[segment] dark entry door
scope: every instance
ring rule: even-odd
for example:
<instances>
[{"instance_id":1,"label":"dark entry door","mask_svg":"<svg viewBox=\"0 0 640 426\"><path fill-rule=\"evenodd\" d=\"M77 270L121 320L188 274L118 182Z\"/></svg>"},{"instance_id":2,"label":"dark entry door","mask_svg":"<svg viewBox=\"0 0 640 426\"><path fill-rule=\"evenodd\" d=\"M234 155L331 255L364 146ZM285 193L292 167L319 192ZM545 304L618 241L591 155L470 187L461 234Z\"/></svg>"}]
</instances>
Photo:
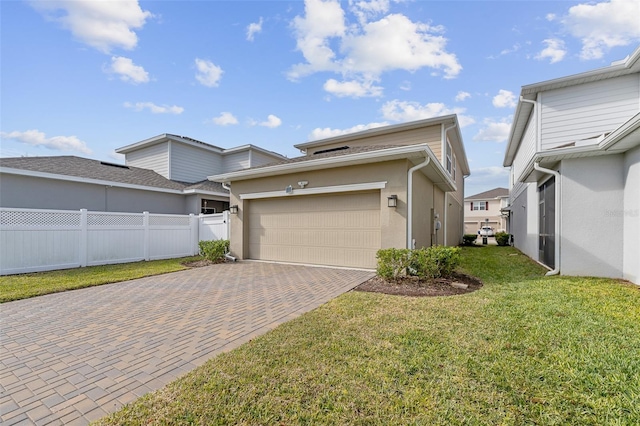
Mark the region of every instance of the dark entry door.
<instances>
[{"instance_id":1,"label":"dark entry door","mask_svg":"<svg viewBox=\"0 0 640 426\"><path fill-rule=\"evenodd\" d=\"M555 268L555 177L552 177L539 187L539 261L543 263L551 268Z\"/></svg>"}]
</instances>

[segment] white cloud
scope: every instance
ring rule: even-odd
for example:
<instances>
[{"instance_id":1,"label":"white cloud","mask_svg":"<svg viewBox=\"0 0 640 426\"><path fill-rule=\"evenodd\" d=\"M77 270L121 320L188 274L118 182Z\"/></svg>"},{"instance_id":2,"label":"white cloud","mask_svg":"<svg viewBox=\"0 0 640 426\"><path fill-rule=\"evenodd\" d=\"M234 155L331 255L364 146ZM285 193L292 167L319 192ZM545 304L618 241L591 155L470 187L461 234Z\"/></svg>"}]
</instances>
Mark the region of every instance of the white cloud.
<instances>
[{"instance_id":1,"label":"white cloud","mask_svg":"<svg viewBox=\"0 0 640 426\"><path fill-rule=\"evenodd\" d=\"M460 102L465 100L471 97L471 94L467 92L463 91L459 91L456 96L455 99L455 101Z\"/></svg>"},{"instance_id":2,"label":"white cloud","mask_svg":"<svg viewBox=\"0 0 640 426\"><path fill-rule=\"evenodd\" d=\"M254 40L254 36L262 31L263 18L261 16L259 20L257 23L252 23L247 26L247 33L246 37L248 41L252 41Z\"/></svg>"},{"instance_id":3,"label":"white cloud","mask_svg":"<svg viewBox=\"0 0 640 426\"><path fill-rule=\"evenodd\" d=\"M136 111L142 111L148 109L151 113L158 114L173 114L177 115L181 114L184 110L184 108L175 105L171 106L165 105L157 105L151 102L138 102L134 104L128 102L124 102L124 107L132 109Z\"/></svg>"},{"instance_id":4,"label":"white cloud","mask_svg":"<svg viewBox=\"0 0 640 426\"><path fill-rule=\"evenodd\" d=\"M328 79L323 86L324 90L338 97L350 97L354 98L365 97L380 97L383 93L383 88L379 86L374 86L372 81L364 82L357 81L355 80L340 82L334 79Z\"/></svg>"},{"instance_id":5,"label":"white cloud","mask_svg":"<svg viewBox=\"0 0 640 426\"><path fill-rule=\"evenodd\" d=\"M308 63L294 65L288 74L290 79L295 80L305 75L311 74L317 71L339 70L338 66L333 61L335 55L329 44L330 38L342 37L345 33L344 13L338 1L332 0L325 1L319 0L306 0L305 5L305 17L296 16L292 23L297 41L297 49L301 52Z\"/></svg>"},{"instance_id":6,"label":"white cloud","mask_svg":"<svg viewBox=\"0 0 640 426\"><path fill-rule=\"evenodd\" d=\"M11 139L28 145L37 146L41 146L52 150L61 151L73 151L91 155L92 151L87 146L85 142L82 141L75 136L56 136L48 138L45 133L39 131L34 129L22 132L18 131L8 132L0 132L0 136L4 139Z\"/></svg>"},{"instance_id":7,"label":"white cloud","mask_svg":"<svg viewBox=\"0 0 640 426\"><path fill-rule=\"evenodd\" d=\"M640 40L640 3L636 0L612 0L607 2L578 4L570 8L567 15L560 21L574 37L581 39L582 47L580 55L581 59L600 59L605 52L614 47L632 44Z\"/></svg>"},{"instance_id":8,"label":"white cloud","mask_svg":"<svg viewBox=\"0 0 640 426\"><path fill-rule=\"evenodd\" d=\"M398 122L403 122L431 118L453 114L457 114L460 126L464 127L475 122L474 118L464 115L466 108L448 108L444 103L429 103L422 105L417 102L395 100L385 102L381 109L382 114L385 119Z\"/></svg>"},{"instance_id":9,"label":"white cloud","mask_svg":"<svg viewBox=\"0 0 640 426\"><path fill-rule=\"evenodd\" d=\"M350 0L349 3L351 11L357 16L360 23L364 23L373 18L380 15L388 12L389 8L389 0L378 0L360 1L356 1Z\"/></svg>"},{"instance_id":10,"label":"white cloud","mask_svg":"<svg viewBox=\"0 0 640 426\"><path fill-rule=\"evenodd\" d=\"M142 29L147 19L153 16L149 11L142 10L137 0L102 1L80 0L58 0L56 1L30 1L31 6L40 12L47 18L58 22L67 29L80 41L104 53L109 53L114 48L121 48L130 50L136 47L138 38L134 30Z\"/></svg>"},{"instance_id":11,"label":"white cloud","mask_svg":"<svg viewBox=\"0 0 640 426\"><path fill-rule=\"evenodd\" d=\"M134 84L145 83L149 82L149 75L142 66L135 65L131 59L124 57L112 57L111 65L108 71L112 73L119 74L122 81L129 82Z\"/></svg>"},{"instance_id":12,"label":"white cloud","mask_svg":"<svg viewBox=\"0 0 640 426\"><path fill-rule=\"evenodd\" d=\"M373 123L357 125L347 129L316 128L308 135L309 140L316 140L328 138L342 135L366 130L374 128L381 127L389 125L388 122L375 122Z\"/></svg>"},{"instance_id":13,"label":"white cloud","mask_svg":"<svg viewBox=\"0 0 640 426\"><path fill-rule=\"evenodd\" d=\"M232 113L228 112L222 112L219 117L215 117L211 120L216 124L222 126L233 125L238 124L238 120L237 119Z\"/></svg>"},{"instance_id":14,"label":"white cloud","mask_svg":"<svg viewBox=\"0 0 640 426\"><path fill-rule=\"evenodd\" d=\"M195 60L196 67L197 69L196 78L198 82L207 87L217 87L224 71L221 68L210 61L197 58Z\"/></svg>"},{"instance_id":15,"label":"white cloud","mask_svg":"<svg viewBox=\"0 0 640 426\"><path fill-rule=\"evenodd\" d=\"M550 59L550 63L555 63L561 61L565 56L567 52L564 41L559 39L546 39L542 41L547 46L535 56L535 59L542 60L546 59Z\"/></svg>"},{"instance_id":16,"label":"white cloud","mask_svg":"<svg viewBox=\"0 0 640 426\"><path fill-rule=\"evenodd\" d=\"M410 91L412 87L412 85L410 81L403 81L399 88L404 91Z\"/></svg>"},{"instance_id":17,"label":"white cloud","mask_svg":"<svg viewBox=\"0 0 640 426\"><path fill-rule=\"evenodd\" d=\"M493 97L492 103L494 107L499 108L505 108L507 107L512 108L516 106L516 95L512 92L507 90L501 89L496 96Z\"/></svg>"},{"instance_id":18,"label":"white cloud","mask_svg":"<svg viewBox=\"0 0 640 426\"><path fill-rule=\"evenodd\" d=\"M432 68L435 73L442 73L445 78L455 78L462 69L455 54L447 52L446 47L447 39L442 36L443 27L413 21L401 14L390 14L376 21L369 22L368 18L381 13L387 13L389 1L350 2L351 9L359 18L358 23L348 23L344 11L337 0L306 0L305 5L305 15L294 18L292 24L297 42L297 49L304 55L305 62L293 65L287 75L292 81L317 72L334 72L342 75L345 80L363 82L378 81L382 73L395 70L406 70L412 72L425 67Z\"/></svg>"},{"instance_id":19,"label":"white cloud","mask_svg":"<svg viewBox=\"0 0 640 426\"><path fill-rule=\"evenodd\" d=\"M510 120L505 120L500 121L486 120L484 121L484 125L473 138L474 141L504 142L508 139L510 131L511 125Z\"/></svg>"},{"instance_id":20,"label":"white cloud","mask_svg":"<svg viewBox=\"0 0 640 426\"><path fill-rule=\"evenodd\" d=\"M546 20L550 22L556 20L557 16L556 14L552 13L548 13L545 17Z\"/></svg>"},{"instance_id":21,"label":"white cloud","mask_svg":"<svg viewBox=\"0 0 640 426\"><path fill-rule=\"evenodd\" d=\"M279 127L282 123L282 120L276 116L272 114L268 115L268 116L266 121L259 122L254 120L250 120L249 124L252 126L257 126L255 125L271 128L275 128Z\"/></svg>"}]
</instances>

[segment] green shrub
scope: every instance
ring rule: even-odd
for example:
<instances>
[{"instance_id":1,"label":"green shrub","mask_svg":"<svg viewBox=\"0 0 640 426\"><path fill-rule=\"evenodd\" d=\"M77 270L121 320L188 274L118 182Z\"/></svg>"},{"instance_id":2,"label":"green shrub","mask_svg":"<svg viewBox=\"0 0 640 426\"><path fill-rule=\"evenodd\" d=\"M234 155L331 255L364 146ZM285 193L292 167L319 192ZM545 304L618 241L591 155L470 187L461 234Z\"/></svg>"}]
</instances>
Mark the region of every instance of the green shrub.
<instances>
[{"instance_id":1,"label":"green shrub","mask_svg":"<svg viewBox=\"0 0 640 426\"><path fill-rule=\"evenodd\" d=\"M501 246L505 246L509 245L509 242L510 236L508 233L504 232L499 232L495 234L495 238L498 245Z\"/></svg>"},{"instance_id":2,"label":"green shrub","mask_svg":"<svg viewBox=\"0 0 640 426\"><path fill-rule=\"evenodd\" d=\"M475 234L464 234L463 237L463 245L468 246L472 245L474 244L477 237L477 235Z\"/></svg>"},{"instance_id":3,"label":"green shrub","mask_svg":"<svg viewBox=\"0 0 640 426\"><path fill-rule=\"evenodd\" d=\"M450 276L461 261L460 248L455 247L435 246L414 250L404 249L386 249L377 251L377 275L388 280L396 280L407 273L418 277L422 279L430 279Z\"/></svg>"},{"instance_id":4,"label":"green shrub","mask_svg":"<svg viewBox=\"0 0 640 426\"><path fill-rule=\"evenodd\" d=\"M407 249L399 249L391 248L389 249L384 249L378 250L376 255L377 261L377 267L376 272L378 276L390 280L396 280L401 276L405 274L407 269L411 263L411 250Z\"/></svg>"},{"instance_id":5,"label":"green shrub","mask_svg":"<svg viewBox=\"0 0 640 426\"><path fill-rule=\"evenodd\" d=\"M208 260L215 262L220 262L224 260L224 256L229 250L229 240L211 240L207 241L199 241L200 254Z\"/></svg>"}]
</instances>

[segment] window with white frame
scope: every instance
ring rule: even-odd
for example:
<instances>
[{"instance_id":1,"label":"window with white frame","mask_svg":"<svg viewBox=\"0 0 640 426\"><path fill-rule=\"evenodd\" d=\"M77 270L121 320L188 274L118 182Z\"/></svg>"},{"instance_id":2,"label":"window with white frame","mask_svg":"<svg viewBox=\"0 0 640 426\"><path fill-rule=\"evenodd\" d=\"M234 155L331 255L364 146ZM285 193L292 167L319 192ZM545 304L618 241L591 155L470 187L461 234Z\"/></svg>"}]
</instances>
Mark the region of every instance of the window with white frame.
<instances>
[{"instance_id":1,"label":"window with white frame","mask_svg":"<svg viewBox=\"0 0 640 426\"><path fill-rule=\"evenodd\" d=\"M452 176L454 183L456 179L456 157L454 154L452 157Z\"/></svg>"},{"instance_id":2,"label":"window with white frame","mask_svg":"<svg viewBox=\"0 0 640 426\"><path fill-rule=\"evenodd\" d=\"M484 201L474 201L476 202L471 202L471 210L474 211L481 211L488 210L488 202Z\"/></svg>"},{"instance_id":3,"label":"window with white frame","mask_svg":"<svg viewBox=\"0 0 640 426\"><path fill-rule=\"evenodd\" d=\"M447 171L451 176L452 172L452 149L450 144L447 140L446 149L446 169Z\"/></svg>"}]
</instances>

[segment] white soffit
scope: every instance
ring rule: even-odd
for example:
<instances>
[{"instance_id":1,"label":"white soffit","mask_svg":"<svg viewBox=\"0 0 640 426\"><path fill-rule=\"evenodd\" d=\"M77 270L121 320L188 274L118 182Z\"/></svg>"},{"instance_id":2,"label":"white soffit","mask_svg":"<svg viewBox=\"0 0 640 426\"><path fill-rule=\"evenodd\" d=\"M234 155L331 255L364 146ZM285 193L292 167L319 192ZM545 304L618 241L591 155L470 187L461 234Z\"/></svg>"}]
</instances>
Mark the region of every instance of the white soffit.
<instances>
[{"instance_id":1,"label":"white soffit","mask_svg":"<svg viewBox=\"0 0 640 426\"><path fill-rule=\"evenodd\" d=\"M245 200L295 196L334 193L360 191L378 189L382 189L386 187L387 181L382 182L376 182L353 184L330 186L311 188L293 188L290 193L286 193L286 188L282 190L253 193L239 194L240 199Z\"/></svg>"}]
</instances>

